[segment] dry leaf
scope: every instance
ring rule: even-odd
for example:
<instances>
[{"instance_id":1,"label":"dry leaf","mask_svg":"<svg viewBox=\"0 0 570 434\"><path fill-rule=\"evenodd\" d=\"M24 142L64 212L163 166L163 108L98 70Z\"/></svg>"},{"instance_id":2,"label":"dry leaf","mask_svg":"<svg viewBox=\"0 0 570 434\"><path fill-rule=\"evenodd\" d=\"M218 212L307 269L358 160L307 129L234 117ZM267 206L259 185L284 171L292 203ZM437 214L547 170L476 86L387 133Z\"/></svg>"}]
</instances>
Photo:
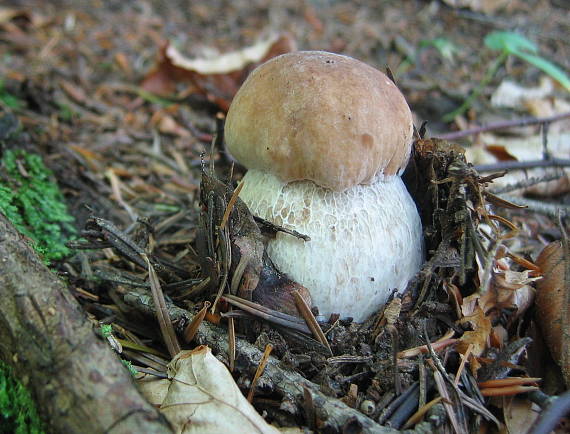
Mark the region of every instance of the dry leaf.
<instances>
[{"instance_id":1,"label":"dry leaf","mask_svg":"<svg viewBox=\"0 0 570 434\"><path fill-rule=\"evenodd\" d=\"M546 76L542 76L538 86L534 87L524 87L508 79L503 81L495 91L491 98L491 105L495 107L502 107L519 109L521 105L530 100L534 100L543 99L550 96L555 89L553 80Z\"/></svg>"},{"instance_id":2,"label":"dry leaf","mask_svg":"<svg viewBox=\"0 0 570 434\"><path fill-rule=\"evenodd\" d=\"M456 348L460 353L465 354L469 345L473 345L471 352L476 356L481 356L488 346L488 343L491 332L491 321L485 315L482 309L477 305L474 310L473 314L466 316L458 321L459 324L469 323L473 329L472 331L466 331L456 344ZM474 296L466 297L466 301L468 299Z\"/></svg>"},{"instance_id":3,"label":"dry leaf","mask_svg":"<svg viewBox=\"0 0 570 434\"><path fill-rule=\"evenodd\" d=\"M509 433L527 434L532 429L533 425L539 414L535 404L533 404L530 400L517 397L512 397L512 398L504 400L503 409L505 424Z\"/></svg>"},{"instance_id":4,"label":"dry leaf","mask_svg":"<svg viewBox=\"0 0 570 434\"><path fill-rule=\"evenodd\" d=\"M161 49L159 62L157 66L144 80L142 84L143 89L161 95L171 95L175 90L177 83L182 82L191 84L193 88L190 93L198 93L203 95L210 101L218 105L220 109L227 111L233 97L248 74L254 67L278 55L296 50L294 40L288 35L274 35L250 47L245 48L239 51L202 58L189 59L185 57L173 46L168 44Z\"/></svg>"},{"instance_id":5,"label":"dry leaf","mask_svg":"<svg viewBox=\"0 0 570 434\"><path fill-rule=\"evenodd\" d=\"M0 7L0 25L8 22L17 17L24 17L30 20L30 13L22 9L5 7Z\"/></svg>"},{"instance_id":6,"label":"dry leaf","mask_svg":"<svg viewBox=\"0 0 570 434\"><path fill-rule=\"evenodd\" d=\"M506 7L510 2L510 0L443 0L444 3L452 7L459 8L468 8L476 12L482 12L486 14L491 14L502 8Z\"/></svg>"},{"instance_id":7,"label":"dry leaf","mask_svg":"<svg viewBox=\"0 0 570 434\"><path fill-rule=\"evenodd\" d=\"M180 352L168 365L169 380L138 380L143 393L154 405L158 405L161 411L173 425L176 433L208 433L212 432L243 433L280 433L277 429L268 424L247 401L235 383L228 369L212 355L210 348L201 345L194 350Z\"/></svg>"},{"instance_id":8,"label":"dry leaf","mask_svg":"<svg viewBox=\"0 0 570 434\"><path fill-rule=\"evenodd\" d=\"M468 161L476 165L483 164L491 164L501 161L534 161L543 159L543 136L535 127L531 136L521 137L504 136L492 133L483 133L479 135L479 144L466 149L466 157ZM570 168L534 168L525 170L512 170L506 175L493 181L492 187L502 187L515 184L521 181L531 178L543 178L547 175L558 174L558 179L515 190L515 193L529 193L537 195L548 196L562 194L570 191ZM512 99L512 103L519 107L524 106L532 116L539 118L552 116L570 111L570 103L564 100L547 96L542 98L533 98L526 95L523 88L518 90L522 93L508 97L504 95L494 97L505 100ZM570 121L562 120L549 125L547 139L547 148L550 156L554 158L567 159L570 154ZM536 94L544 91L534 89Z\"/></svg>"},{"instance_id":9,"label":"dry leaf","mask_svg":"<svg viewBox=\"0 0 570 434\"><path fill-rule=\"evenodd\" d=\"M542 277L530 277L531 270L526 270L519 272L510 270L511 261L505 258L495 259L494 267L491 272L490 280L487 291L477 298L477 302L485 314L492 320L496 319L501 313L505 309L511 312L509 319L511 322L524 313L532 304L534 300L534 292L531 283ZM485 271L479 263L479 279L482 281Z\"/></svg>"},{"instance_id":10,"label":"dry leaf","mask_svg":"<svg viewBox=\"0 0 570 434\"><path fill-rule=\"evenodd\" d=\"M167 135L171 135L180 137L185 138L189 138L192 136L190 132L179 124L173 117L169 115L162 111L159 111L154 114L150 122L157 127L160 132Z\"/></svg>"},{"instance_id":11,"label":"dry leaf","mask_svg":"<svg viewBox=\"0 0 570 434\"><path fill-rule=\"evenodd\" d=\"M544 335L545 339L554 359L560 365L567 385L570 385L570 337L567 332L570 328L570 319L568 315L568 302L570 287L570 276L565 275L569 269L568 258L564 256L564 248L560 241L549 244L543 249L536 262L541 268L544 274L544 278L538 282L536 299L537 315L536 319Z\"/></svg>"}]
</instances>

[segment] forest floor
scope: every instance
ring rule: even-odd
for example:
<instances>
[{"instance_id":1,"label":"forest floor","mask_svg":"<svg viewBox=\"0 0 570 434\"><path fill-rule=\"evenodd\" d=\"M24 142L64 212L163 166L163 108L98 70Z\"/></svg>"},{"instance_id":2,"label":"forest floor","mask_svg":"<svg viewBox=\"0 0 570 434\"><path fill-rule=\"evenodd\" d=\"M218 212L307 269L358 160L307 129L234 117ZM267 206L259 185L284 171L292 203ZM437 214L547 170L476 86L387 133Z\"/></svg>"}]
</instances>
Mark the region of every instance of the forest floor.
<instances>
[{"instance_id":1,"label":"forest floor","mask_svg":"<svg viewBox=\"0 0 570 434\"><path fill-rule=\"evenodd\" d=\"M353 1L249 0L194 2L181 1L36 1L10 1L0 8L0 141L16 131L23 134L16 142L0 142L2 154L15 146L42 156L64 194L77 231L81 231L92 214L105 219L124 229L131 228L138 218L145 218L165 235L159 240L170 258L183 259L186 244L194 246L201 227L199 199L202 162L216 133L216 113L225 113L236 90L256 63L274 54L295 49L328 51L353 56L381 70L389 68L412 109L416 128L427 122L425 137L445 137L467 148L468 162L494 165L489 169L481 168L481 174L500 172L507 162L543 159L545 148L551 158L567 160L570 153L570 87L565 87L563 71L570 71L570 9L564 1L547 0L477 1ZM563 216L568 216L570 203L568 173L559 168L554 174L543 171L507 179L499 188L536 176L549 179L548 188L529 191L533 199L512 195L507 198L530 208L504 214L520 231L508 248L532 263L548 241L563 238ZM325 393L359 409L365 400L379 406L393 379L377 373L389 365L368 363L368 373L354 369L336 370L326 381L318 371L327 362L315 360L298 370L320 386ZM101 286L84 279L78 258L56 264L58 271L73 283L73 292L94 318L103 319L110 314L103 305L118 302ZM503 323L494 317L493 327L500 323L503 344L525 336L532 320L523 311ZM338 342L347 337L338 331L335 357L352 350L354 356L368 357L372 348L356 340L344 347ZM176 48L186 59L200 59L217 73L179 67L167 46ZM289 346L266 330L256 344L261 350L272 341L281 360L289 356ZM231 64L223 54L242 51L254 46L256 61ZM503 404L494 403L493 413L514 430L517 417ZM221 148L215 157L220 174L228 174L232 160ZM487 36L499 35L501 43L514 45L524 54L496 50ZM542 383L548 393L563 392L558 376ZM540 358L534 357L525 373L543 377ZM404 387L413 384L418 374L410 365L404 366ZM270 414L277 423L289 420L285 416L271 413L262 399L255 407ZM107 271L121 261L108 252L96 260L106 262ZM442 312L450 323L476 313ZM464 131L498 123L494 130L467 135ZM433 289L433 300L442 301L443 286ZM516 123L522 118L541 118L536 124ZM417 342L400 330L404 344ZM476 283L467 289L454 287L466 297ZM514 121L513 129L499 126L504 121ZM381 349L389 356L394 350L387 344ZM234 174L238 179L244 171L237 165ZM192 311L202 306L185 301ZM516 406L527 409L525 399ZM431 328L434 334L446 328ZM447 274L442 281L454 282ZM533 286L529 279L520 284Z\"/></svg>"}]
</instances>

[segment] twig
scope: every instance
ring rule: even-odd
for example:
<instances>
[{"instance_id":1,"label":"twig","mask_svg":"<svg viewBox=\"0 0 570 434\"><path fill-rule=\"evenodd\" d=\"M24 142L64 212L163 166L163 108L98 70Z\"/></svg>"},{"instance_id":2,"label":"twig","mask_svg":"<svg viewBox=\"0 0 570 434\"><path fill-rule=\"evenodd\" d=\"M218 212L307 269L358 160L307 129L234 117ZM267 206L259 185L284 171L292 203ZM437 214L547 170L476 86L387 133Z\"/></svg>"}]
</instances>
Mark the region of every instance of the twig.
<instances>
[{"instance_id":1,"label":"twig","mask_svg":"<svg viewBox=\"0 0 570 434\"><path fill-rule=\"evenodd\" d=\"M283 227L275 224L258 216L254 216L255 221L262 230L268 230L274 232L283 232L303 240L306 241L310 241L310 237L304 234L302 234L294 230Z\"/></svg>"},{"instance_id":2,"label":"twig","mask_svg":"<svg viewBox=\"0 0 570 434\"><path fill-rule=\"evenodd\" d=\"M538 118L531 117L494 123L460 131L441 134L434 137L446 140L452 140L489 131L508 129L518 127L541 124L545 124L554 122L568 118L570 118L570 112L566 112L555 115L546 117Z\"/></svg>"},{"instance_id":3,"label":"twig","mask_svg":"<svg viewBox=\"0 0 570 434\"><path fill-rule=\"evenodd\" d=\"M312 332L303 320L297 317L273 310L264 306L236 296L226 294L222 298L230 304L250 314L275 324L309 334Z\"/></svg>"},{"instance_id":4,"label":"twig","mask_svg":"<svg viewBox=\"0 0 570 434\"><path fill-rule=\"evenodd\" d=\"M327 348L331 356L333 354L329 344L323 332L318 323L307 304L299 292L296 290L292 292L297 308L305 320L310 330L317 340Z\"/></svg>"},{"instance_id":5,"label":"twig","mask_svg":"<svg viewBox=\"0 0 570 434\"><path fill-rule=\"evenodd\" d=\"M515 161L511 160L488 164L475 165L474 168L479 172L496 172L506 170L522 170L541 167L570 167L570 159L565 159L554 158L548 159L522 161Z\"/></svg>"},{"instance_id":6,"label":"twig","mask_svg":"<svg viewBox=\"0 0 570 434\"><path fill-rule=\"evenodd\" d=\"M381 424L385 423L385 422L410 396L416 395L416 391L419 395L419 383L414 383L399 396L394 399L390 404L383 409L377 421Z\"/></svg>"},{"instance_id":7,"label":"twig","mask_svg":"<svg viewBox=\"0 0 570 434\"><path fill-rule=\"evenodd\" d=\"M154 303L157 307L156 314L163 339L166 345L171 357L173 357L181 351L174 328L167 308L165 299L160 284L158 277L154 268L145 254L141 255L147 264L149 275L149 279L151 286L151 291Z\"/></svg>"},{"instance_id":8,"label":"twig","mask_svg":"<svg viewBox=\"0 0 570 434\"><path fill-rule=\"evenodd\" d=\"M506 185L502 187L489 189L491 193L496 194L506 193L511 192L516 190L525 189L541 183L548 182L560 179L565 174L561 173L548 173L541 177L533 177L526 179L520 181L513 184Z\"/></svg>"},{"instance_id":9,"label":"twig","mask_svg":"<svg viewBox=\"0 0 570 434\"><path fill-rule=\"evenodd\" d=\"M250 404L253 400L254 393L259 379L263 373L269 357L273 348L272 344L266 344L265 350L257 368L248 393L247 399Z\"/></svg>"},{"instance_id":10,"label":"twig","mask_svg":"<svg viewBox=\"0 0 570 434\"><path fill-rule=\"evenodd\" d=\"M192 321L185 329L183 334L184 336L184 340L186 343L190 343L196 334L198 328L204 319L208 309L211 305L209 301L205 301L204 305L200 311L195 315Z\"/></svg>"},{"instance_id":11,"label":"twig","mask_svg":"<svg viewBox=\"0 0 570 434\"><path fill-rule=\"evenodd\" d=\"M85 432L86 425L93 432L139 432L172 433L169 424L139 393L134 386L131 376L118 360L108 345L93 333L93 325L68 288L58 277L42 263L24 238L0 212L0 295L2 299L0 306L0 359L12 366L17 376L26 379L27 388L32 392L43 419L49 423L50 430L54 432Z\"/></svg>"},{"instance_id":12,"label":"twig","mask_svg":"<svg viewBox=\"0 0 570 434\"><path fill-rule=\"evenodd\" d=\"M221 222L219 226L220 230L224 229L231 213L236 202L240 192L242 189L244 185L244 181L242 180L236 188L233 193L229 201L228 202L222 218Z\"/></svg>"},{"instance_id":13,"label":"twig","mask_svg":"<svg viewBox=\"0 0 570 434\"><path fill-rule=\"evenodd\" d=\"M412 415L404 425L402 429L406 429L418 423L429 410L435 405L442 401L443 398L440 395L432 400L428 403L422 406L417 410L415 414Z\"/></svg>"},{"instance_id":14,"label":"twig","mask_svg":"<svg viewBox=\"0 0 570 434\"><path fill-rule=\"evenodd\" d=\"M418 407L419 388L415 388L413 393L408 396L398 407L394 413L389 419L386 424L387 425L397 429L400 429L405 423L414 413Z\"/></svg>"}]
</instances>

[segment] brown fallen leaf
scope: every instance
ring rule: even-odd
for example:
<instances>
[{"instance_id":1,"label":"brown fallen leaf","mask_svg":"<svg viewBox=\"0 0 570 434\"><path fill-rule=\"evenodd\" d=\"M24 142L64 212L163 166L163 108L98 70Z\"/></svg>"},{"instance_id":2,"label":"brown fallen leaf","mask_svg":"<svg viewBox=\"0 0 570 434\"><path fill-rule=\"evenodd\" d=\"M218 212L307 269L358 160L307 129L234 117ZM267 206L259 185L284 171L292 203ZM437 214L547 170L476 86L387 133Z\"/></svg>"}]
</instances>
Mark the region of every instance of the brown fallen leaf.
<instances>
[{"instance_id":1,"label":"brown fallen leaf","mask_svg":"<svg viewBox=\"0 0 570 434\"><path fill-rule=\"evenodd\" d=\"M510 2L509 0L443 0L443 2L449 6L456 8L468 8L476 12L482 12L489 15L494 13L501 9L507 7Z\"/></svg>"},{"instance_id":2,"label":"brown fallen leaf","mask_svg":"<svg viewBox=\"0 0 570 434\"><path fill-rule=\"evenodd\" d=\"M481 356L488 346L488 341L491 331L491 322L478 304L473 311L473 313L465 316L457 322L461 324L469 323L474 330L466 331L456 344L456 348L460 353L465 354L469 346L472 345L471 349L471 353L476 356ZM474 296L470 296L465 299L466 300Z\"/></svg>"},{"instance_id":3,"label":"brown fallen leaf","mask_svg":"<svg viewBox=\"0 0 570 434\"><path fill-rule=\"evenodd\" d=\"M496 319L500 315L502 311L506 309L511 312L510 319L511 322L522 315L532 304L534 300L534 290L530 284L542 277L535 277L536 272L534 264L530 263L528 265L534 267L532 270L515 271L511 270L512 262L510 259L502 257L495 259L488 288L486 292L480 295L477 299L478 304L487 316L492 320ZM483 281L485 269L479 264L479 279Z\"/></svg>"},{"instance_id":4,"label":"brown fallen leaf","mask_svg":"<svg viewBox=\"0 0 570 434\"><path fill-rule=\"evenodd\" d=\"M493 164L508 161L535 161L543 159L544 134L535 127L524 129L518 129L519 136L506 136L500 132L494 133L489 132L478 135L478 143L466 150L466 158L475 165ZM512 170L503 177L493 180L492 189L503 188L518 184L519 188L513 191L518 194L527 193L543 196L550 196L562 194L570 191L570 168L542 167L523 170ZM523 105L534 118L543 118L568 113L570 109L570 103L553 95L538 96L534 97L529 89L520 88L516 96L494 95L496 105L512 105L519 108ZM550 157L554 158L567 159L570 154L570 120L560 120L549 124L547 136L547 149ZM556 178L551 180L531 185L524 184L531 178L543 179L548 178ZM510 97L514 101L507 101Z\"/></svg>"},{"instance_id":5,"label":"brown fallen leaf","mask_svg":"<svg viewBox=\"0 0 570 434\"><path fill-rule=\"evenodd\" d=\"M537 292L536 297L537 315L536 319L544 335L545 339L554 359L560 366L567 386L570 386L570 337L567 332L570 328L570 318L568 314L570 294L570 276L568 272L570 268L568 253L561 242L557 241L546 246L540 254L536 261L543 271L544 276L542 280L537 283Z\"/></svg>"},{"instance_id":6,"label":"brown fallen leaf","mask_svg":"<svg viewBox=\"0 0 570 434\"><path fill-rule=\"evenodd\" d=\"M516 433L525 434L531 431L534 423L540 413L536 405L531 402L530 400L517 397L513 397L512 399L505 399L503 402L503 413L506 427L510 433Z\"/></svg>"},{"instance_id":7,"label":"brown fallen leaf","mask_svg":"<svg viewBox=\"0 0 570 434\"><path fill-rule=\"evenodd\" d=\"M138 380L142 393L152 404L156 405L174 427L176 433L230 432L235 433L280 433L277 429L267 423L247 401L235 383L229 371L211 352L208 346L200 346L193 350L180 352L168 365L168 379L151 379L144 377Z\"/></svg>"},{"instance_id":8,"label":"brown fallen leaf","mask_svg":"<svg viewBox=\"0 0 570 434\"><path fill-rule=\"evenodd\" d=\"M191 85L191 89L185 93L196 93L204 96L222 110L227 111L233 97L251 70L260 64L275 56L296 50L296 45L292 37L287 34L274 35L251 46L238 51L222 54L212 58L187 58L183 55L172 45L168 43L160 49L158 65L145 77L141 86L144 90L161 95L172 95L175 91L177 83L185 83Z\"/></svg>"}]
</instances>

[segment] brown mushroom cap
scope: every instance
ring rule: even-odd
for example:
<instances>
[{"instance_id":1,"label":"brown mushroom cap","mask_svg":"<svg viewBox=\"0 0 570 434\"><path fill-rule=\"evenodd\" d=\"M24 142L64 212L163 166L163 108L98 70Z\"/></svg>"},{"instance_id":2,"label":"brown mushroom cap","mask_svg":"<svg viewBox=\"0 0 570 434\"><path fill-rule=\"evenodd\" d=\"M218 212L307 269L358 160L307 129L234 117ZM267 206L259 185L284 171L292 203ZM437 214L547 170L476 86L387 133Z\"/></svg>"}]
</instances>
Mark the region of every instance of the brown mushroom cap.
<instances>
[{"instance_id":1,"label":"brown mushroom cap","mask_svg":"<svg viewBox=\"0 0 570 434\"><path fill-rule=\"evenodd\" d=\"M292 52L275 58L254 70L237 93L228 112L225 129L225 138L229 150L237 160L250 169L256 169L272 173L285 182L310 180L323 187L340 192L358 184L369 184L378 173L387 176L398 174L405 168L410 154L413 130L412 115L403 95L386 75L372 67L350 57L319 51Z\"/></svg>"}]
</instances>

